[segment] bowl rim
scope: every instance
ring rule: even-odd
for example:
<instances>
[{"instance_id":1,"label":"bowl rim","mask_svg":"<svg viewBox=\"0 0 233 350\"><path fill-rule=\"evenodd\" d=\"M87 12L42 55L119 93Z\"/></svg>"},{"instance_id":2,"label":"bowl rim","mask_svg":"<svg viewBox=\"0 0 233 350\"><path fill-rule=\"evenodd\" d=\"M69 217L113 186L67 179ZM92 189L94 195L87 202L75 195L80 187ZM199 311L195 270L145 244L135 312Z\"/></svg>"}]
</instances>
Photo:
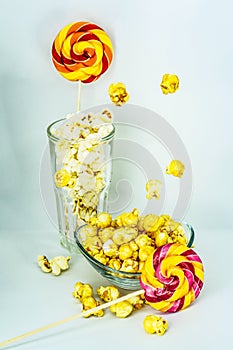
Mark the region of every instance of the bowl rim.
<instances>
[{"instance_id":1,"label":"bowl rim","mask_svg":"<svg viewBox=\"0 0 233 350\"><path fill-rule=\"evenodd\" d=\"M87 226L87 224L85 224L81 226L76 230L75 229L74 235L75 241L82 253L88 260L96 265L103 270L105 270L111 273L111 274L115 274L119 275L117 277L127 277L139 277L141 276L141 272L127 272L115 269L103 264L97 260L90 254L85 250L83 246L80 242L77 235L80 230L85 226ZM190 231L190 236L189 240L187 244L187 247L191 248L194 241L195 234L192 225L186 222L182 221L181 224L187 226Z\"/></svg>"}]
</instances>

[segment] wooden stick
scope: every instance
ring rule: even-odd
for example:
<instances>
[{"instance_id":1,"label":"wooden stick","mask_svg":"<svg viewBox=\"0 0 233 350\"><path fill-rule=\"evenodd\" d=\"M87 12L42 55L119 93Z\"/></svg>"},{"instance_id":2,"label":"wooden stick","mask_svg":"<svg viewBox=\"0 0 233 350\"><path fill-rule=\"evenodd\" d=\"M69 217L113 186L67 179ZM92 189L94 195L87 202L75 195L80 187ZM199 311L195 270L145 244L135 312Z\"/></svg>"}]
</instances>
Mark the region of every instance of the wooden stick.
<instances>
[{"instance_id":1,"label":"wooden stick","mask_svg":"<svg viewBox=\"0 0 233 350\"><path fill-rule=\"evenodd\" d=\"M81 112L80 111L80 106L81 92L81 80L79 80L78 83L78 90L77 105L77 113Z\"/></svg>"},{"instance_id":2,"label":"wooden stick","mask_svg":"<svg viewBox=\"0 0 233 350\"><path fill-rule=\"evenodd\" d=\"M2 347L25 338L36 334L49 329L63 324L69 322L73 320L89 314L92 314L98 311L109 307L120 302L128 299L132 297L140 295L144 293L144 290L139 290L131 293L112 301L100 305L96 307L68 317L64 319L54 322L50 324L36 329L20 335L2 342L0 343L0 347Z\"/></svg>"}]
</instances>

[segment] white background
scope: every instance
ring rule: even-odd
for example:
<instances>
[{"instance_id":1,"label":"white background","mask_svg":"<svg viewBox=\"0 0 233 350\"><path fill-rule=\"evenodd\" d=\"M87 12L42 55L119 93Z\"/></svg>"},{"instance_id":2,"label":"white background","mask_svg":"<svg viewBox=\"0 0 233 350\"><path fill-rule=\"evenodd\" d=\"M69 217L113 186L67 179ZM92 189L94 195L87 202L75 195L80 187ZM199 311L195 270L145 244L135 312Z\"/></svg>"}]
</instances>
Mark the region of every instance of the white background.
<instances>
[{"instance_id":1,"label":"white background","mask_svg":"<svg viewBox=\"0 0 233 350\"><path fill-rule=\"evenodd\" d=\"M1 40L0 73L0 147L1 180L0 184L1 270L0 274L1 290L1 341L77 312L71 294L74 282L83 278L97 286L102 281L78 255L72 257L72 267L67 273L55 279L50 275L42 274L36 266L37 254L46 254L50 257L66 253L58 244L56 231L45 211L40 194L39 175L41 158L47 142L46 127L53 121L76 109L77 88L75 84L65 80L56 71L51 61L51 45L59 30L68 23L83 20L92 21L103 27L112 39L115 50L114 62L105 75L95 83L83 86L81 108L110 103L107 90L110 83L120 81L125 83L130 93L130 102L153 110L162 116L174 127L186 146L192 163L194 182L192 201L186 218L197 230L196 246L205 263L206 279L204 290L196 304L182 313L168 317L170 327L166 337L148 337L140 327L147 310L126 320L115 320L109 315L103 320L90 319L90 328L84 320L38 337L38 343L32 340L20 347L24 349L57 349L89 346L98 349L105 347L138 349L145 345L166 349L172 346L176 349L217 348L231 348L232 340L231 320L232 300L231 257L232 227L232 181L233 165L232 158L233 142L232 135L233 46L232 1L200 0L136 1L74 0L6 1L0 0L0 36ZM180 91L168 97L162 94L159 86L163 73L174 73L180 77ZM114 335L117 340L111 345Z\"/></svg>"},{"instance_id":2,"label":"white background","mask_svg":"<svg viewBox=\"0 0 233 350\"><path fill-rule=\"evenodd\" d=\"M81 105L82 109L110 102L107 92L110 83L120 81L125 83L130 93L130 103L146 107L160 114L174 127L184 143L191 159L194 179L193 197L186 219L196 227L211 228L231 228L232 175L233 171L232 158L233 143L232 138L232 111L233 69L232 14L233 6L231 0L215 1L192 0L162 1L112 1L46 0L36 1L23 0L1 1L0 22L1 50L0 79L1 153L1 181L0 224L2 228L21 229L53 229L42 203L40 194L39 177L40 161L46 142L46 128L48 124L76 109L77 88L75 83L67 81L57 73L51 61L51 44L61 28L70 22L83 20L92 21L104 28L111 38L115 49L114 62L106 73L96 83L83 85ZM175 94L166 96L162 94L159 84L164 73L174 73L180 77L180 90Z\"/></svg>"}]
</instances>

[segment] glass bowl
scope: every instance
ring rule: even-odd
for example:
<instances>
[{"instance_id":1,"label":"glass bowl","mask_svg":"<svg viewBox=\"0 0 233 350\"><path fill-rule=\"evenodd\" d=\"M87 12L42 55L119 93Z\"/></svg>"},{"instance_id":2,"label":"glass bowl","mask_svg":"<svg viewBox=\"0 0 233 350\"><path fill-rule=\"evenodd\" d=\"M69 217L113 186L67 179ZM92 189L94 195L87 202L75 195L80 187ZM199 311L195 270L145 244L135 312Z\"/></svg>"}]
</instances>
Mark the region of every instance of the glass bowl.
<instances>
[{"instance_id":1,"label":"glass bowl","mask_svg":"<svg viewBox=\"0 0 233 350\"><path fill-rule=\"evenodd\" d=\"M85 250L82 243L85 238L83 235L82 228L87 225L84 225L75 231L75 240L77 245L79 249L82 254L96 271L102 276L108 280L114 285L123 289L132 290L137 290L141 289L140 284L140 277L141 273L126 272L114 269L108 266L103 264L97 260ZM194 236L195 236L193 227L190 224L182 222L182 225L185 231L185 235L187 242L187 247L191 247L194 241Z\"/></svg>"}]
</instances>

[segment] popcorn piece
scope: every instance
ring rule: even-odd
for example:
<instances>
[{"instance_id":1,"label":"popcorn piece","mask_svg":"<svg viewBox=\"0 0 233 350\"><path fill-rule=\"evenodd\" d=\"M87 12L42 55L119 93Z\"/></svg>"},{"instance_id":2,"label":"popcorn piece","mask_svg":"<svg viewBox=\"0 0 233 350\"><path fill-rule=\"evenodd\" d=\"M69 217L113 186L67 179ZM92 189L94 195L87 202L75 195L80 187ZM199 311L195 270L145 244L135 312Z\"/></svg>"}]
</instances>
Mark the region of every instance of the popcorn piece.
<instances>
[{"instance_id":1,"label":"popcorn piece","mask_svg":"<svg viewBox=\"0 0 233 350\"><path fill-rule=\"evenodd\" d=\"M55 257L49 261L50 265L52 269L52 273L57 276L61 274L62 271L69 269L69 265L68 263L71 258L70 256L65 257L63 256L57 256Z\"/></svg>"},{"instance_id":2,"label":"popcorn piece","mask_svg":"<svg viewBox=\"0 0 233 350\"><path fill-rule=\"evenodd\" d=\"M95 298L91 296L87 296L89 297L82 298L83 310L84 311L86 311L96 307L100 305L101 305L101 303L95 300ZM84 316L82 316L87 318L91 316L92 315L99 317L102 317L104 315L104 311L103 309L91 314L91 313Z\"/></svg>"},{"instance_id":3,"label":"popcorn piece","mask_svg":"<svg viewBox=\"0 0 233 350\"><path fill-rule=\"evenodd\" d=\"M129 99L129 95L124 84L119 82L119 83L112 84L110 85L108 90L110 98L114 105L119 106L120 106L126 103Z\"/></svg>"},{"instance_id":4,"label":"popcorn piece","mask_svg":"<svg viewBox=\"0 0 233 350\"><path fill-rule=\"evenodd\" d=\"M128 258L132 257L133 251L130 246L129 244L122 244L119 248L119 256L120 260L124 260Z\"/></svg>"},{"instance_id":5,"label":"popcorn piece","mask_svg":"<svg viewBox=\"0 0 233 350\"><path fill-rule=\"evenodd\" d=\"M130 242L132 240L137 237L138 233L137 229L133 227L127 227L123 228L120 228L115 230L112 237L113 241L118 245L122 245L122 244Z\"/></svg>"},{"instance_id":6,"label":"popcorn piece","mask_svg":"<svg viewBox=\"0 0 233 350\"><path fill-rule=\"evenodd\" d=\"M116 314L116 317L122 318L126 318L127 317L132 313L133 309L133 305L128 301L123 301L109 307L110 311Z\"/></svg>"},{"instance_id":7,"label":"popcorn piece","mask_svg":"<svg viewBox=\"0 0 233 350\"><path fill-rule=\"evenodd\" d=\"M109 260L108 265L109 267L114 269L116 270L120 270L121 266L121 262L117 259L115 258L113 258Z\"/></svg>"},{"instance_id":8,"label":"popcorn piece","mask_svg":"<svg viewBox=\"0 0 233 350\"><path fill-rule=\"evenodd\" d=\"M150 200L153 198L160 199L160 193L162 184L161 181L157 180L149 180L146 184L146 192L147 190L146 198Z\"/></svg>"},{"instance_id":9,"label":"popcorn piece","mask_svg":"<svg viewBox=\"0 0 233 350\"><path fill-rule=\"evenodd\" d=\"M135 296L128 299L127 301L131 303L133 306L134 310L138 310L142 308L145 303L145 299L143 298L139 295L140 296Z\"/></svg>"},{"instance_id":10,"label":"popcorn piece","mask_svg":"<svg viewBox=\"0 0 233 350\"><path fill-rule=\"evenodd\" d=\"M139 213L138 209L134 208L131 213L123 213L115 218L112 224L116 227L129 226L136 226L139 219Z\"/></svg>"},{"instance_id":11,"label":"popcorn piece","mask_svg":"<svg viewBox=\"0 0 233 350\"><path fill-rule=\"evenodd\" d=\"M163 246L164 245L168 243L168 241L169 237L167 232L165 231L161 231L157 233L155 239L155 243L157 247Z\"/></svg>"},{"instance_id":12,"label":"popcorn piece","mask_svg":"<svg viewBox=\"0 0 233 350\"><path fill-rule=\"evenodd\" d=\"M166 168L166 174L170 174L176 177L182 178L185 168L184 164L179 160L172 160L168 166Z\"/></svg>"},{"instance_id":13,"label":"popcorn piece","mask_svg":"<svg viewBox=\"0 0 233 350\"><path fill-rule=\"evenodd\" d=\"M138 261L136 261L130 258L126 259L125 259L122 264L120 271L128 272L133 273L138 272Z\"/></svg>"},{"instance_id":14,"label":"popcorn piece","mask_svg":"<svg viewBox=\"0 0 233 350\"><path fill-rule=\"evenodd\" d=\"M162 78L162 81L160 85L162 91L164 95L170 94L176 92L179 88L179 80L178 76L171 74L164 74Z\"/></svg>"},{"instance_id":15,"label":"popcorn piece","mask_svg":"<svg viewBox=\"0 0 233 350\"><path fill-rule=\"evenodd\" d=\"M160 317L153 315L150 315L146 316L143 322L143 326L146 332L150 334L154 334L155 333L158 335L163 335L166 331L168 329L168 325L167 321Z\"/></svg>"},{"instance_id":16,"label":"popcorn piece","mask_svg":"<svg viewBox=\"0 0 233 350\"><path fill-rule=\"evenodd\" d=\"M72 294L74 297L75 298L80 300L81 302L83 298L84 298L92 296L93 292L93 289L90 284L85 284L81 282L77 282L74 286L74 292Z\"/></svg>"},{"instance_id":17,"label":"popcorn piece","mask_svg":"<svg viewBox=\"0 0 233 350\"><path fill-rule=\"evenodd\" d=\"M70 174L66 171L68 170L62 169L61 169L57 171L54 176L55 183L58 188L64 187L65 186L69 183L70 179Z\"/></svg>"},{"instance_id":18,"label":"popcorn piece","mask_svg":"<svg viewBox=\"0 0 233 350\"><path fill-rule=\"evenodd\" d=\"M46 256L41 256L43 255L37 257L39 258L37 259L39 267L40 267L43 272L48 273L52 271L52 269L48 260Z\"/></svg>"},{"instance_id":19,"label":"popcorn piece","mask_svg":"<svg viewBox=\"0 0 233 350\"><path fill-rule=\"evenodd\" d=\"M104 287L105 286L101 286L97 289L97 293L102 300L106 302L111 302L109 301L115 300L120 297L120 293L118 289L114 286L110 286Z\"/></svg>"}]
</instances>

